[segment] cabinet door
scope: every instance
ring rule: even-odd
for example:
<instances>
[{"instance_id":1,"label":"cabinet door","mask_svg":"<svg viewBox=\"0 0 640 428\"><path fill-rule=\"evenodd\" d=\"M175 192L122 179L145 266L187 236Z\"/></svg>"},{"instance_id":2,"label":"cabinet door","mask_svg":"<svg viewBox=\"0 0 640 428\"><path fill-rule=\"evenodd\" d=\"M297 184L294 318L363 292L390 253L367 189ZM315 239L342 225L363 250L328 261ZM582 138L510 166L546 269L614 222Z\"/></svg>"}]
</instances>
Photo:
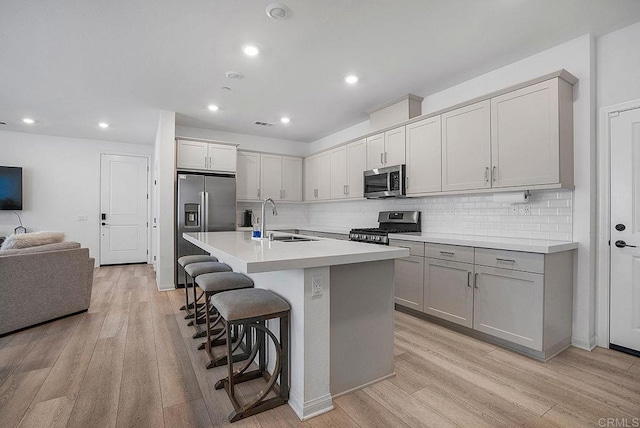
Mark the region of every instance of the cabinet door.
<instances>
[{"instance_id":1,"label":"cabinet door","mask_svg":"<svg viewBox=\"0 0 640 428\"><path fill-rule=\"evenodd\" d=\"M441 159L441 116L436 116L406 126L406 150L407 195L426 193L433 192L438 192L442 190L441 171L442 160Z\"/></svg>"},{"instance_id":2,"label":"cabinet door","mask_svg":"<svg viewBox=\"0 0 640 428\"><path fill-rule=\"evenodd\" d=\"M260 200L260 153L238 151L237 156L237 200Z\"/></svg>"},{"instance_id":3,"label":"cabinet door","mask_svg":"<svg viewBox=\"0 0 640 428\"><path fill-rule=\"evenodd\" d=\"M348 157L348 169L347 194L348 198L363 198L364 194L363 172L366 170L366 139L361 140L347 145Z\"/></svg>"},{"instance_id":4,"label":"cabinet door","mask_svg":"<svg viewBox=\"0 0 640 428\"><path fill-rule=\"evenodd\" d=\"M237 150L236 146L228 145L208 144L208 152L209 162L208 169L213 171L230 172L236 172Z\"/></svg>"},{"instance_id":5,"label":"cabinet door","mask_svg":"<svg viewBox=\"0 0 640 428\"><path fill-rule=\"evenodd\" d=\"M318 173L317 172L317 158L315 155L314 157L304 158L304 171L305 181L304 185L305 193L304 200L309 201L316 200L317 198Z\"/></svg>"},{"instance_id":6,"label":"cabinet door","mask_svg":"<svg viewBox=\"0 0 640 428\"><path fill-rule=\"evenodd\" d=\"M330 199L343 199L347 197L347 154L348 156L347 146L343 146L330 151L330 161L331 165L330 170Z\"/></svg>"},{"instance_id":7,"label":"cabinet door","mask_svg":"<svg viewBox=\"0 0 640 428\"><path fill-rule=\"evenodd\" d=\"M283 186L282 199L289 201L302 201L302 159L294 157L282 157L282 167L283 171L282 180Z\"/></svg>"},{"instance_id":8,"label":"cabinet door","mask_svg":"<svg viewBox=\"0 0 640 428\"><path fill-rule=\"evenodd\" d=\"M282 180L282 157L277 155L261 154L261 199L270 198L274 200L281 200Z\"/></svg>"},{"instance_id":9,"label":"cabinet door","mask_svg":"<svg viewBox=\"0 0 640 428\"><path fill-rule=\"evenodd\" d=\"M490 102L487 100L446 113L442 115L442 191L478 189L491 187L490 176L491 172L490 111Z\"/></svg>"},{"instance_id":10,"label":"cabinet door","mask_svg":"<svg viewBox=\"0 0 640 428\"><path fill-rule=\"evenodd\" d=\"M543 275L506 269L476 266L474 309L474 318L473 329L540 351L542 350L543 319Z\"/></svg>"},{"instance_id":11,"label":"cabinet door","mask_svg":"<svg viewBox=\"0 0 640 428\"><path fill-rule=\"evenodd\" d=\"M423 310L423 292L424 258L417 256L408 256L410 257L395 259L395 303L409 308L421 311Z\"/></svg>"},{"instance_id":12,"label":"cabinet door","mask_svg":"<svg viewBox=\"0 0 640 428\"><path fill-rule=\"evenodd\" d=\"M424 312L429 314L469 328L473 326L473 272L474 268L473 264L426 258L425 263L424 300Z\"/></svg>"},{"instance_id":13,"label":"cabinet door","mask_svg":"<svg viewBox=\"0 0 640 428\"><path fill-rule=\"evenodd\" d=\"M384 165L384 147L385 149L384 140L384 134L382 133L372 136L371 136L366 139L367 153L367 170L382 168Z\"/></svg>"},{"instance_id":14,"label":"cabinet door","mask_svg":"<svg viewBox=\"0 0 640 428\"><path fill-rule=\"evenodd\" d=\"M404 126L385 132L385 143L384 162L385 166L391 166L403 164L405 163L405 127Z\"/></svg>"},{"instance_id":15,"label":"cabinet door","mask_svg":"<svg viewBox=\"0 0 640 428\"><path fill-rule=\"evenodd\" d=\"M555 183L559 183L559 140L558 79L552 79L491 99L492 164L493 180L492 187L506 187Z\"/></svg>"},{"instance_id":16,"label":"cabinet door","mask_svg":"<svg viewBox=\"0 0 640 428\"><path fill-rule=\"evenodd\" d=\"M208 143L182 140L177 140L177 169L189 169L206 170L208 165Z\"/></svg>"},{"instance_id":17,"label":"cabinet door","mask_svg":"<svg viewBox=\"0 0 640 428\"><path fill-rule=\"evenodd\" d=\"M330 152L325 152L318 155L317 162L317 172L318 176L317 189L317 199L322 200L326 200L330 199L330 173L331 165Z\"/></svg>"}]
</instances>

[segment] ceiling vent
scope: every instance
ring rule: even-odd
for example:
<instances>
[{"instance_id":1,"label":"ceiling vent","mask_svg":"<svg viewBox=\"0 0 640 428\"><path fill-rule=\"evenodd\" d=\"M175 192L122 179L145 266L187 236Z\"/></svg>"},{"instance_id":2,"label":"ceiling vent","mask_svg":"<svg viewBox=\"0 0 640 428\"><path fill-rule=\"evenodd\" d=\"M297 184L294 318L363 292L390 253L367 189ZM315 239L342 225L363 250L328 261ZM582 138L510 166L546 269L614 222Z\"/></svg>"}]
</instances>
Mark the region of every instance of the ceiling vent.
<instances>
[{"instance_id":1,"label":"ceiling vent","mask_svg":"<svg viewBox=\"0 0 640 428\"><path fill-rule=\"evenodd\" d=\"M256 120L255 125L269 127L274 126L274 123L267 122L261 121L257 121Z\"/></svg>"}]
</instances>

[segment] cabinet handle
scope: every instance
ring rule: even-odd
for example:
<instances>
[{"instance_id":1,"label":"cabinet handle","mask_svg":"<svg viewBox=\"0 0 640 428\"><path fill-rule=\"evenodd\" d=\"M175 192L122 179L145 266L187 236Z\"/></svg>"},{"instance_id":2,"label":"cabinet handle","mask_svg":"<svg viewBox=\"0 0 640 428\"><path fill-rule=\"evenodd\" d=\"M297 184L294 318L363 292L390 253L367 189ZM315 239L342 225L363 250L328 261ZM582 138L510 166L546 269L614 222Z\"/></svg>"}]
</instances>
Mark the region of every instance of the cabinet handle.
<instances>
[{"instance_id":1,"label":"cabinet handle","mask_svg":"<svg viewBox=\"0 0 640 428\"><path fill-rule=\"evenodd\" d=\"M384 155L381 151L380 156L380 163L384 165L383 155L384 157Z\"/></svg>"},{"instance_id":2,"label":"cabinet handle","mask_svg":"<svg viewBox=\"0 0 640 428\"><path fill-rule=\"evenodd\" d=\"M480 288L478 286L478 279L479 273L475 273L474 278L474 288L476 289Z\"/></svg>"},{"instance_id":3,"label":"cabinet handle","mask_svg":"<svg viewBox=\"0 0 640 428\"><path fill-rule=\"evenodd\" d=\"M472 272L470 271L468 271L468 278L467 285L470 289L472 286L471 282Z\"/></svg>"},{"instance_id":4,"label":"cabinet handle","mask_svg":"<svg viewBox=\"0 0 640 428\"><path fill-rule=\"evenodd\" d=\"M388 160L388 153L386 152L384 152L384 159L385 159L384 163L387 164Z\"/></svg>"},{"instance_id":5,"label":"cabinet handle","mask_svg":"<svg viewBox=\"0 0 640 428\"><path fill-rule=\"evenodd\" d=\"M314 189L314 197L317 198L318 198L318 189Z\"/></svg>"},{"instance_id":6,"label":"cabinet handle","mask_svg":"<svg viewBox=\"0 0 640 428\"><path fill-rule=\"evenodd\" d=\"M258 188L257 191L257 197L260 198L260 192L261 194L260 189L261 188Z\"/></svg>"},{"instance_id":7,"label":"cabinet handle","mask_svg":"<svg viewBox=\"0 0 640 428\"><path fill-rule=\"evenodd\" d=\"M350 193L350 189L349 185L346 185L347 195Z\"/></svg>"},{"instance_id":8,"label":"cabinet handle","mask_svg":"<svg viewBox=\"0 0 640 428\"><path fill-rule=\"evenodd\" d=\"M489 181L489 176L488 178L489 171L489 167L486 167L485 170L485 183L488 183Z\"/></svg>"},{"instance_id":9,"label":"cabinet handle","mask_svg":"<svg viewBox=\"0 0 640 428\"><path fill-rule=\"evenodd\" d=\"M495 182L496 182L497 176L497 172L496 168L498 167L494 166L493 165L492 174L492 181Z\"/></svg>"},{"instance_id":10,"label":"cabinet handle","mask_svg":"<svg viewBox=\"0 0 640 428\"><path fill-rule=\"evenodd\" d=\"M498 262L515 263L517 262L513 259L510 259L496 258L497 263Z\"/></svg>"},{"instance_id":11,"label":"cabinet handle","mask_svg":"<svg viewBox=\"0 0 640 428\"><path fill-rule=\"evenodd\" d=\"M205 163L204 168L207 169L208 169L208 158L206 155L204 158Z\"/></svg>"},{"instance_id":12,"label":"cabinet handle","mask_svg":"<svg viewBox=\"0 0 640 428\"><path fill-rule=\"evenodd\" d=\"M442 255L450 256L454 256L456 254L453 252L440 251L438 252Z\"/></svg>"}]
</instances>

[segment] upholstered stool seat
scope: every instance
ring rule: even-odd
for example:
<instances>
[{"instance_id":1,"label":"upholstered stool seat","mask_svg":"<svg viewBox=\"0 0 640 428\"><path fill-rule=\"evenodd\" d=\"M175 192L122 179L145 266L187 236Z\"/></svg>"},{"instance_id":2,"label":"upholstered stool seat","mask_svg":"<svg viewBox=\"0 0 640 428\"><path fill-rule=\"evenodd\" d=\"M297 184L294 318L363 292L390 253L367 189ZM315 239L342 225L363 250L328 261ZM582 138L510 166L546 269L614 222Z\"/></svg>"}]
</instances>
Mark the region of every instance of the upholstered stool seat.
<instances>
[{"instance_id":1,"label":"upholstered stool seat","mask_svg":"<svg viewBox=\"0 0 640 428\"><path fill-rule=\"evenodd\" d=\"M226 292L215 295L212 299L212 304L226 321L235 321L263 317L284 312L290 310L290 306L286 301L276 294L268 290L255 288L250 290L239 290L232 292Z\"/></svg>"},{"instance_id":2,"label":"upholstered stool seat","mask_svg":"<svg viewBox=\"0 0 640 428\"><path fill-rule=\"evenodd\" d=\"M217 262L218 260L216 257L208 255L189 255L187 256L183 256L178 259L178 263L183 267L189 264L203 262Z\"/></svg>"},{"instance_id":3,"label":"upholstered stool seat","mask_svg":"<svg viewBox=\"0 0 640 428\"><path fill-rule=\"evenodd\" d=\"M253 288L248 288L217 293L211 299L212 304L218 311L226 328L227 340L228 376L216 382L215 389L224 388L234 408L229 417L231 423L287 403L289 396L289 323L290 305L278 295L268 290ZM242 326L247 337L252 333L248 330L255 330L256 340L249 356L240 368L234 370L233 347L231 341L231 330L232 326ZM236 384L263 377L268 382L254 397L242 404L235 392ZM272 341L274 351L273 371L269 374L266 356L267 352L267 337ZM275 318L279 319L279 340L272 331L266 327L266 321ZM252 371L247 370L254 361L258 361L258 368ZM266 398L272 390L277 395L271 398ZM276 384L279 378L280 384Z\"/></svg>"},{"instance_id":4,"label":"upholstered stool seat","mask_svg":"<svg viewBox=\"0 0 640 428\"><path fill-rule=\"evenodd\" d=\"M194 263L205 262L216 262L219 260L217 258L209 255L186 255L188 256L183 256L178 259L178 264L183 268L187 265ZM187 274L188 273L184 272L185 280L185 305L180 308L181 310L185 310L188 316L192 313L189 310L193 308L193 304L189 304L189 291L188 293L189 284L187 278Z\"/></svg>"},{"instance_id":5,"label":"upholstered stool seat","mask_svg":"<svg viewBox=\"0 0 640 428\"><path fill-rule=\"evenodd\" d=\"M216 273L203 274L197 277L195 281L197 286L203 290L205 297L205 302L209 302L211 297L221 292L254 287L253 280L244 274L233 272L220 272ZM207 341L200 345L198 349L205 349L210 360L205 367L211 368L227 364L227 355L216 358L215 359L211 347L226 344L225 336L226 332L223 328L213 329L218 325L222 324L220 316L213 305L206 307L210 310L205 309ZM243 338L246 330L238 327L233 331L236 342L234 349L242 348L242 353L233 355L234 361L241 361L249 357L249 351L246 350L251 348L252 338L250 335L246 337L246 343L242 343Z\"/></svg>"},{"instance_id":6,"label":"upholstered stool seat","mask_svg":"<svg viewBox=\"0 0 640 428\"><path fill-rule=\"evenodd\" d=\"M210 261L212 262L202 262L192 263L185 266L185 272L194 279L200 275L209 273L220 272L229 272L233 270L230 267L223 263Z\"/></svg>"}]
</instances>

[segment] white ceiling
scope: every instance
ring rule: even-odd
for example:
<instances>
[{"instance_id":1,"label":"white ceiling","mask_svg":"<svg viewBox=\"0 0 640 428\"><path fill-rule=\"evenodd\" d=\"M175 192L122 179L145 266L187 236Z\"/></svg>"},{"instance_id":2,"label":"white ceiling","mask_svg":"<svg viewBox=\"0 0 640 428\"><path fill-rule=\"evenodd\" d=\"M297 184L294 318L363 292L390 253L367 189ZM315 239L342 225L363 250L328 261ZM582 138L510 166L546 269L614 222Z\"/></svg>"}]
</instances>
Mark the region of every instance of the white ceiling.
<instances>
[{"instance_id":1,"label":"white ceiling","mask_svg":"<svg viewBox=\"0 0 640 428\"><path fill-rule=\"evenodd\" d=\"M177 111L177 124L308 142L367 119L366 110L407 93L424 96L589 32L600 35L640 20L640 1L636 0L315 0L284 0L293 12L289 19L278 21L266 17L265 8L270 0L116 0L106 1L58 0L4 0L0 1L0 119L8 123L2 130L140 143L153 143L159 110ZM240 47L253 42L262 48L262 54L254 58L245 57ZM341 80L346 73L357 73L362 81L351 88ZM243 73L242 80L228 80L224 73L231 70ZM273 127L265 128L254 125L257 120L275 122ZM28 116L37 120L33 126L24 125L21 119ZM112 124L108 131L97 128L99 120ZM282 114L292 118L287 126L278 123ZM213 102L221 107L215 114L206 109ZM221 90L224 85L232 89L229 93Z\"/></svg>"}]
</instances>

